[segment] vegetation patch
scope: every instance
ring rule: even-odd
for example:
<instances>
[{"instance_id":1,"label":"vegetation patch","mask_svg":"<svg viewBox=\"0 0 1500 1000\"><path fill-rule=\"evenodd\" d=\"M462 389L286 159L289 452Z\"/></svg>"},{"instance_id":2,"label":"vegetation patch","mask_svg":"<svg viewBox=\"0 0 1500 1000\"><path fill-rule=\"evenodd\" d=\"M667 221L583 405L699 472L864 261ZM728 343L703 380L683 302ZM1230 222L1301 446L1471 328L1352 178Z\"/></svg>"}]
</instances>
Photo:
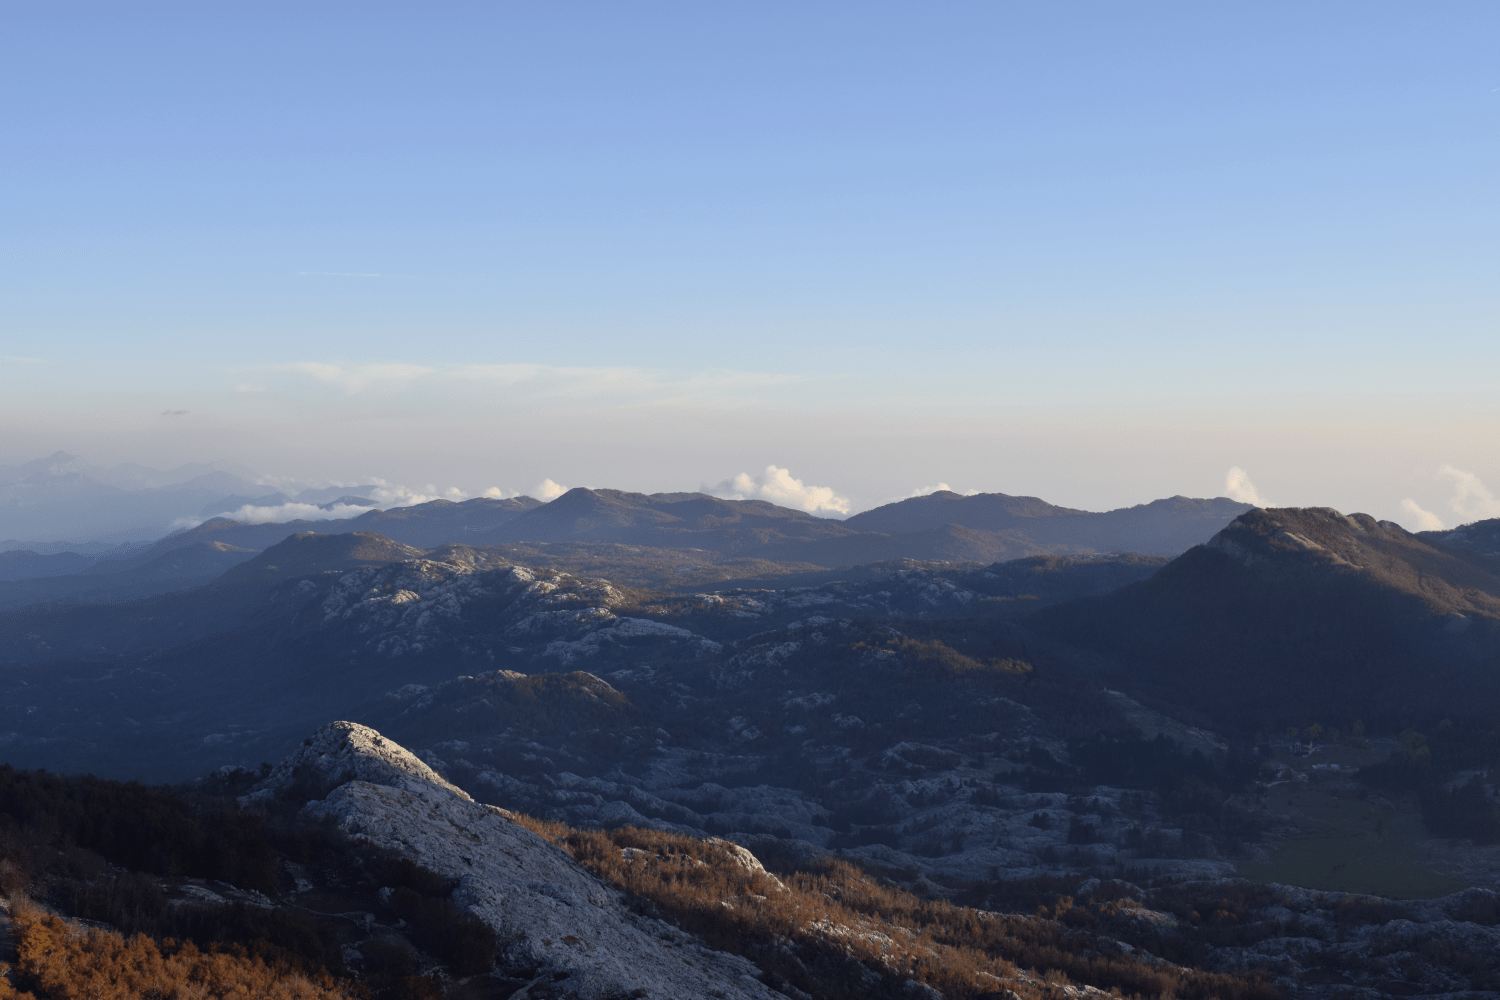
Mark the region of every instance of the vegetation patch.
<instances>
[{"instance_id":1,"label":"vegetation patch","mask_svg":"<svg viewBox=\"0 0 1500 1000\"><path fill-rule=\"evenodd\" d=\"M715 947L751 958L773 984L786 984L828 1000L903 996L908 978L927 984L951 998L997 997L1009 990L1025 998L1063 996L1062 986L1082 982L1127 996L1270 1000L1279 992L1264 980L1136 961L1094 935L1051 918L991 913L938 900L926 900L883 883L845 861L829 858L778 877L751 864L731 844L630 827L609 832L573 830L561 824L520 817L518 821L561 846L602 879L628 892L640 911L669 920Z\"/></svg>"},{"instance_id":2,"label":"vegetation patch","mask_svg":"<svg viewBox=\"0 0 1500 1000\"><path fill-rule=\"evenodd\" d=\"M350 1000L359 995L326 973L310 973L277 957L234 944L201 949L191 941L157 940L138 934L127 937L115 931L85 926L29 906L21 906L12 918L18 963L12 974L14 985L0 974L0 1000L136 1000L147 997L163 1000L216 1000L249 997L265 1000Z\"/></svg>"}]
</instances>

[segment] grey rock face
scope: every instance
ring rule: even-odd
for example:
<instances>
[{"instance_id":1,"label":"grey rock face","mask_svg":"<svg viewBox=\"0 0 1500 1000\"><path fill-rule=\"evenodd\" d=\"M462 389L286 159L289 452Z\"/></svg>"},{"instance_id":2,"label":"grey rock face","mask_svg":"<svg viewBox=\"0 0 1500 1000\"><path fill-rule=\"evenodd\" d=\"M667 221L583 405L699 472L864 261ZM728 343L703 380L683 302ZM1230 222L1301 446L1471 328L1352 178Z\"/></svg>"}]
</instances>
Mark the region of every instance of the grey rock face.
<instances>
[{"instance_id":1,"label":"grey rock face","mask_svg":"<svg viewBox=\"0 0 1500 1000\"><path fill-rule=\"evenodd\" d=\"M687 1000L713 996L738 1000L766 1000L777 995L756 979L757 969L745 960L706 948L691 936L664 923L633 914L622 905L619 893L603 884L559 848L512 821L504 810L478 803L439 776L413 754L368 727L340 721L323 727L246 797L248 803L295 796L320 785L333 787L303 807L305 818L332 821L342 832L408 859L459 885L453 898L493 928L501 943L498 961L503 971L533 970L534 981L515 996L599 998L636 995ZM759 866L746 850L742 862Z\"/></svg>"}]
</instances>

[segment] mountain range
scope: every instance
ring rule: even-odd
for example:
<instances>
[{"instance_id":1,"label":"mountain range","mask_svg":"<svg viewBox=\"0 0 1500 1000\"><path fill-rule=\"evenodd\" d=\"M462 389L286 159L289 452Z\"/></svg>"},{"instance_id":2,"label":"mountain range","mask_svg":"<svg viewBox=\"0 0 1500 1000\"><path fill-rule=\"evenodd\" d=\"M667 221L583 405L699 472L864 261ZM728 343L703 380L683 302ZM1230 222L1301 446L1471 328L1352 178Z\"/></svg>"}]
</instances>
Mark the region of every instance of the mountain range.
<instances>
[{"instance_id":1,"label":"mountain range","mask_svg":"<svg viewBox=\"0 0 1500 1000\"><path fill-rule=\"evenodd\" d=\"M184 776L226 763L248 766L284 751L295 732L335 715L374 724L448 761L446 772L471 792L587 825L622 816L708 833L725 827L857 851L949 875L975 865L1041 872L1045 840L1024 831L1025 808L985 812L988 841L956 833L979 820L934 790L950 779L1039 789L1080 780L1131 788L1105 758L1091 764L1091 739L1123 740L1114 756L1157 753L1128 741L1157 735L1216 758L1241 753L1292 726L1396 732L1487 719L1500 710L1500 582L1477 555L1366 517L1322 509L1252 510L1182 556L1032 557L983 565L899 561L855 567L806 585L671 592L516 562L506 546L443 545L423 550L375 533L296 534L231 567L210 584L132 601L37 605L0 614L0 659L12 683L0 714L0 738L11 761L52 768L101 767L121 776ZM1111 814L1091 820L1097 831L1160 827L1170 819L1109 793ZM592 782L579 812L552 795L565 770ZM684 798L671 790L688 776L730 789L716 801ZM1178 860L1152 862L1198 872L1216 855L1201 845ZM892 783L895 775L924 775L935 800ZM763 784L787 789L775 808L748 791ZM648 532L680 501L661 500ZM653 776L661 754L684 760ZM596 518L592 530L620 530Z\"/></svg>"},{"instance_id":2,"label":"mountain range","mask_svg":"<svg viewBox=\"0 0 1500 1000\"><path fill-rule=\"evenodd\" d=\"M1178 497L1100 514L1059 508L1034 498L989 494L965 497L945 492L903 501L837 521L757 500L727 500L700 493L641 494L615 490L576 488L546 504L524 497L511 500L438 501L393 511L372 511L345 521L244 526L212 521L193 529L196 537L209 537L245 547L302 529L333 533L350 530L377 531L410 544L544 542L606 542L664 548L693 548L728 557L747 555L833 567L898 558L986 561L1040 554L1083 554L1121 552L1174 555L1204 540L1250 506L1229 499L1200 500Z\"/></svg>"},{"instance_id":3,"label":"mountain range","mask_svg":"<svg viewBox=\"0 0 1500 1000\"><path fill-rule=\"evenodd\" d=\"M1067 511L1027 498L939 495L879 508L860 523L826 521L773 505L684 494L575 490L548 504L526 499L427 504L350 519L390 530L280 532L287 526L210 523L119 560L143 576L172 558L223 558L207 582L135 598L35 602L0 612L0 753L10 765L150 780L238 782L284 822L297 810L401 852L431 833L417 853L445 878L464 878L448 813L485 826L480 841L520 851L519 834L482 816L500 816L580 853L600 879L645 845L662 857L723 841L784 872L848 863L929 900L966 899L988 911L1086 908L1086 926L1190 968L1254 969L1307 996L1338 955L1338 985L1453 993L1457 966L1435 950L1400 967L1366 952L1400 914L1400 942L1482 938L1500 896L1455 895L1419 909L1235 882L1325 827L1300 808L1360 814L1359 850L1380 853L1376 885L1500 885L1480 853L1500 818L1483 775L1500 749L1500 579L1494 564L1500 520L1420 535L1366 516L1319 508L1243 510L1180 554L1035 554L992 562L897 559L837 567L763 557L863 539L912 539L957 515L985 526L963 530L1065 540L1068 532L1202 530L1220 516L1221 502L1174 500L1099 516ZM516 927L485 909L486 892L532 906L572 905L568 934L608 948L582 904L504 880L453 897L509 941ZM523 948L495 969L530 984L545 967L585 982L600 966ZM1474 839L1441 874L1429 857L1439 837ZM1122 898L1152 910L1150 936L1119 914ZM704 566L759 572L753 583L704 575ZM579 872L558 868L551 882L582 892ZM113 576L89 570L10 585ZM1198 891L1228 916L1202 921ZM1417 825L1399 850L1390 824ZM1123 894L1081 904L1110 884ZM430 824L390 797L429 811Z\"/></svg>"},{"instance_id":4,"label":"mountain range","mask_svg":"<svg viewBox=\"0 0 1500 1000\"><path fill-rule=\"evenodd\" d=\"M666 586L674 573L687 572L684 584L756 579L900 559L985 563L1034 555L1072 555L1114 552L1173 555L1205 539L1249 506L1228 499L1200 500L1178 497L1100 514L1055 507L1035 498L990 494L967 496L944 492L894 503L839 522L758 500L727 500L700 493L647 494L577 488L548 503L529 498L434 501L333 520L248 524L218 516L155 541L104 553L12 551L0 553L0 608L63 599L94 601L140 597L206 583L225 568L296 533L376 532L419 549L445 544L512 547L514 555L551 565L579 565L580 554L655 586ZM602 546L657 550L654 573L640 575L648 560L635 553L623 561ZM44 471L49 484L78 474L64 463ZM258 498L269 505L292 499L279 494ZM345 496L336 501L369 506L364 498ZM39 473L34 473L15 488L32 488ZM245 501L236 495L209 504Z\"/></svg>"}]
</instances>

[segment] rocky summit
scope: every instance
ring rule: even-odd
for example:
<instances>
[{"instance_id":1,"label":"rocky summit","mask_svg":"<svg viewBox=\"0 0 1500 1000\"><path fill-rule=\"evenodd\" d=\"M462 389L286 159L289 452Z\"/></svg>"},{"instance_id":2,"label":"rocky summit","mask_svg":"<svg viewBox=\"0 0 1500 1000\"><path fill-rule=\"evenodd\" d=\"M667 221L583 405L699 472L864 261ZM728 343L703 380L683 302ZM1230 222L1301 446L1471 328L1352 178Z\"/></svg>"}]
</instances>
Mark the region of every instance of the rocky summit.
<instances>
[{"instance_id":1,"label":"rocky summit","mask_svg":"<svg viewBox=\"0 0 1500 1000\"><path fill-rule=\"evenodd\" d=\"M356 840L407 859L458 885L452 899L491 926L502 945L496 961L506 971L527 970L531 980L513 998L645 996L686 1000L708 997L759 1000L779 996L757 980L757 968L746 960L711 949L674 926L630 912L616 890L605 885L560 848L513 821L512 813L479 803L443 779L411 753L365 726L337 721L319 730L242 799L246 805L307 797L299 816L313 822L326 821Z\"/></svg>"}]
</instances>

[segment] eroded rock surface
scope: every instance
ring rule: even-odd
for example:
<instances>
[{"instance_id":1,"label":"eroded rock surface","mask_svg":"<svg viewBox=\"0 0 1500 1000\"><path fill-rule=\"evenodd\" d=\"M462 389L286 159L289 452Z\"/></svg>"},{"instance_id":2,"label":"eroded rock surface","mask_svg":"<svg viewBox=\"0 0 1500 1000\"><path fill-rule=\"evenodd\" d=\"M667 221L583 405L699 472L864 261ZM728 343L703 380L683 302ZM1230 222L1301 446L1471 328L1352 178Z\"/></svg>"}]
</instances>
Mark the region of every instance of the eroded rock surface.
<instances>
[{"instance_id":1,"label":"eroded rock surface","mask_svg":"<svg viewBox=\"0 0 1500 1000\"><path fill-rule=\"evenodd\" d=\"M499 971L504 974L530 973L531 983L514 996L598 998L638 995L656 998L767 998L780 996L761 983L751 962L706 948L693 937L662 922L633 914L622 904L619 893L600 882L562 850L511 820L505 811L478 803L436 774L417 757L370 728L339 721L322 728L245 798L251 803L304 795L310 789L323 792L302 808L304 818L333 821L339 829L371 845L398 854L459 885L452 898L492 927L500 940Z\"/></svg>"}]
</instances>

